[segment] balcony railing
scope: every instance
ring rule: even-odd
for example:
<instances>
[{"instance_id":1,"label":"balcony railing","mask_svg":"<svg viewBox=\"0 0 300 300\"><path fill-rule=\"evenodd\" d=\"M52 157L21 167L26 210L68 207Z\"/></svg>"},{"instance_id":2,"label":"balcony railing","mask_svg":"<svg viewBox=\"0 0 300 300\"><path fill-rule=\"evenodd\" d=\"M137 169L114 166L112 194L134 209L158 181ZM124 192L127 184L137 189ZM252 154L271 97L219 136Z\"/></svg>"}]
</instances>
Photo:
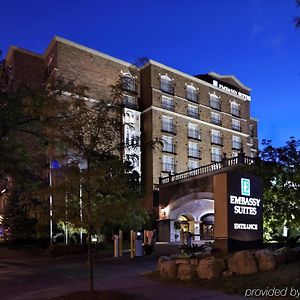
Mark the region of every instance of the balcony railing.
<instances>
[{"instance_id":1,"label":"balcony railing","mask_svg":"<svg viewBox=\"0 0 300 300\"><path fill-rule=\"evenodd\" d=\"M239 131L240 133L241 129L241 126L232 124L232 128L231 126L232 130Z\"/></svg>"},{"instance_id":2,"label":"balcony railing","mask_svg":"<svg viewBox=\"0 0 300 300\"><path fill-rule=\"evenodd\" d=\"M195 92L194 92L187 90L187 92L186 96L187 100L194 102L194 103L198 103L198 94Z\"/></svg>"},{"instance_id":3,"label":"balcony railing","mask_svg":"<svg viewBox=\"0 0 300 300\"><path fill-rule=\"evenodd\" d=\"M173 96L174 92L174 85L173 87L172 83L168 83L168 82L161 81L160 83L160 87L161 91L165 92L169 94L172 94Z\"/></svg>"},{"instance_id":4,"label":"balcony railing","mask_svg":"<svg viewBox=\"0 0 300 300\"><path fill-rule=\"evenodd\" d=\"M217 125L221 125L222 123L220 118L211 118L211 123Z\"/></svg>"},{"instance_id":5,"label":"balcony railing","mask_svg":"<svg viewBox=\"0 0 300 300\"><path fill-rule=\"evenodd\" d=\"M242 143L240 142L233 142L232 145L232 149L236 150L240 150L242 147Z\"/></svg>"},{"instance_id":6,"label":"balcony railing","mask_svg":"<svg viewBox=\"0 0 300 300\"><path fill-rule=\"evenodd\" d=\"M162 122L162 131L165 132L176 134L176 132L175 125L171 123L166 123Z\"/></svg>"},{"instance_id":7,"label":"balcony railing","mask_svg":"<svg viewBox=\"0 0 300 300\"><path fill-rule=\"evenodd\" d=\"M137 102L135 98L125 97L124 96L123 102L125 107L135 109L139 108L138 107Z\"/></svg>"},{"instance_id":8,"label":"balcony railing","mask_svg":"<svg viewBox=\"0 0 300 300\"><path fill-rule=\"evenodd\" d=\"M210 107L216 110L220 110L219 111L221 110L220 103L219 101L210 100Z\"/></svg>"},{"instance_id":9,"label":"balcony railing","mask_svg":"<svg viewBox=\"0 0 300 300\"><path fill-rule=\"evenodd\" d=\"M192 158L196 158L201 159L201 153L199 149L188 149L188 156Z\"/></svg>"},{"instance_id":10,"label":"balcony railing","mask_svg":"<svg viewBox=\"0 0 300 300\"><path fill-rule=\"evenodd\" d=\"M175 154L176 152L176 150L175 152L176 148L174 144L170 144L164 143L162 151L165 152L171 153Z\"/></svg>"},{"instance_id":11,"label":"balcony railing","mask_svg":"<svg viewBox=\"0 0 300 300\"><path fill-rule=\"evenodd\" d=\"M170 172L175 173L176 167L175 169L175 164L173 163L164 163L163 161L162 166L162 171L164 172L168 172L168 173Z\"/></svg>"},{"instance_id":12,"label":"balcony railing","mask_svg":"<svg viewBox=\"0 0 300 300\"><path fill-rule=\"evenodd\" d=\"M213 153L212 153L211 157L211 161L214 162L221 162L222 160L222 155L217 154Z\"/></svg>"},{"instance_id":13,"label":"balcony railing","mask_svg":"<svg viewBox=\"0 0 300 300\"><path fill-rule=\"evenodd\" d=\"M201 138L200 131L198 130L189 129L188 132L188 137L193 139L200 140L201 140Z\"/></svg>"},{"instance_id":14,"label":"balcony railing","mask_svg":"<svg viewBox=\"0 0 300 300\"><path fill-rule=\"evenodd\" d=\"M162 108L172 111L174 111L175 108L173 103L162 102Z\"/></svg>"},{"instance_id":15,"label":"balcony railing","mask_svg":"<svg viewBox=\"0 0 300 300\"><path fill-rule=\"evenodd\" d=\"M199 119L199 112L193 110L189 110L188 108L187 115L193 118Z\"/></svg>"},{"instance_id":16,"label":"balcony railing","mask_svg":"<svg viewBox=\"0 0 300 300\"><path fill-rule=\"evenodd\" d=\"M236 108L231 107L233 108L231 108L231 113L233 116L240 117L240 110Z\"/></svg>"},{"instance_id":17,"label":"balcony railing","mask_svg":"<svg viewBox=\"0 0 300 300\"><path fill-rule=\"evenodd\" d=\"M211 142L213 144L214 144L218 145L223 146L223 138L219 136L216 136L212 135Z\"/></svg>"},{"instance_id":18,"label":"balcony railing","mask_svg":"<svg viewBox=\"0 0 300 300\"><path fill-rule=\"evenodd\" d=\"M240 153L237 157L226 159L222 159L222 157L221 156L221 161L216 161L211 164L203 166L201 166L193 170L184 171L174 175L170 174L169 176L162 178L160 178L160 184L165 184L182 180L192 177L200 175L218 171L224 168L233 167L241 165L254 165L256 160L255 158L248 157L243 154L245 153ZM214 159L220 159L220 155L215 154L216 156ZM212 160L213 160L213 156L212 155Z\"/></svg>"}]
</instances>

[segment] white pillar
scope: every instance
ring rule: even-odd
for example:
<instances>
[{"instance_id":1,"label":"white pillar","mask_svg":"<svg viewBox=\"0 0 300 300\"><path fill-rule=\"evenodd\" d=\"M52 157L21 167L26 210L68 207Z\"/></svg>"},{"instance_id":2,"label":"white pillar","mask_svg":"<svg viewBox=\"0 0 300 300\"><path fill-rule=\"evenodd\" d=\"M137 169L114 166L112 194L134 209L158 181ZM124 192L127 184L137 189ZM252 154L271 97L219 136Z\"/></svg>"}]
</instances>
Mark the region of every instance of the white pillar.
<instances>
[{"instance_id":1,"label":"white pillar","mask_svg":"<svg viewBox=\"0 0 300 300\"><path fill-rule=\"evenodd\" d=\"M195 221L194 224L194 232L195 236L194 240L196 241L200 241L201 240L200 235L200 221Z\"/></svg>"}]
</instances>

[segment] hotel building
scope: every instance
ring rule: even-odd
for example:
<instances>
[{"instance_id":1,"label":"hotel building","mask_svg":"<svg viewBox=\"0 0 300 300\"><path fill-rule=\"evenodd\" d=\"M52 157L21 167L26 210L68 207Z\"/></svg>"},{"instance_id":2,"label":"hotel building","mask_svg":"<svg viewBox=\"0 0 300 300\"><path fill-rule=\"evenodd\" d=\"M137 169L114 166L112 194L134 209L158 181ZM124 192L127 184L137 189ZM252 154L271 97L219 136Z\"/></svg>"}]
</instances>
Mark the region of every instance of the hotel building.
<instances>
[{"instance_id":1,"label":"hotel building","mask_svg":"<svg viewBox=\"0 0 300 300\"><path fill-rule=\"evenodd\" d=\"M11 47L6 58L12 66L14 74L31 82L42 83L50 76L56 76L61 75L66 78L75 79L75 83L84 85L89 88L89 95L91 99L109 102L113 100L111 94L111 86L121 79L125 83L124 87L124 122L132 124L124 127L124 131L120 137L126 143L140 138L142 146L127 150L122 154L125 159L134 153L137 158L133 161L136 170L140 173L145 190L144 208L158 216L158 192L159 178L197 168L201 166L221 161L224 156L228 158L237 156L241 149L248 157L256 157L258 148L257 129L257 120L250 117L251 89L245 85L233 75L222 75L212 72L206 74L193 76L157 62L150 59L143 67L137 67L129 63L59 37L54 37L44 54L38 54L15 47ZM162 143L152 143L158 140Z\"/></svg>"}]
</instances>

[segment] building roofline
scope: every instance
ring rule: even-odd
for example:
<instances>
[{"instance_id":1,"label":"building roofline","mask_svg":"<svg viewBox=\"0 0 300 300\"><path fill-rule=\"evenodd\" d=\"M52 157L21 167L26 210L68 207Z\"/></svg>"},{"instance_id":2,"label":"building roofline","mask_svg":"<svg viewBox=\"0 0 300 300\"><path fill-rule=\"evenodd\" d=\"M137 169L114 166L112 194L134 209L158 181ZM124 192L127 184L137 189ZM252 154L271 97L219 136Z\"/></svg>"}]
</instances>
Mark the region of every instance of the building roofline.
<instances>
[{"instance_id":1,"label":"building roofline","mask_svg":"<svg viewBox=\"0 0 300 300\"><path fill-rule=\"evenodd\" d=\"M237 95L233 95L233 94L217 87L203 80L173 68L165 65L156 61L150 59L147 64L140 68L141 70L152 64L153 65L163 68L177 74L185 77L193 81L195 81L212 88L218 91L240 99L246 101L251 101Z\"/></svg>"},{"instance_id":2,"label":"building roofline","mask_svg":"<svg viewBox=\"0 0 300 300\"><path fill-rule=\"evenodd\" d=\"M17 51L37 57L43 59L43 55L33 52L29 50L24 49L13 45L11 45L6 55L5 60L8 61L9 61L14 51Z\"/></svg>"},{"instance_id":3,"label":"building roofline","mask_svg":"<svg viewBox=\"0 0 300 300\"><path fill-rule=\"evenodd\" d=\"M249 91L249 93L252 89L244 85L238 78L233 75L221 75L215 72L212 71L208 73L210 76L215 77L219 79L223 79L230 78L235 81L238 85L244 89Z\"/></svg>"},{"instance_id":4,"label":"building roofline","mask_svg":"<svg viewBox=\"0 0 300 300\"><path fill-rule=\"evenodd\" d=\"M250 117L250 120L253 120L257 122L259 121L259 119L254 117Z\"/></svg>"},{"instance_id":5,"label":"building roofline","mask_svg":"<svg viewBox=\"0 0 300 300\"><path fill-rule=\"evenodd\" d=\"M122 60L103 53L99 51L79 44L74 42L58 36L54 36L47 48L44 54L44 57L46 57L50 50L56 42L60 42L76 48L90 53L103 58L110 60L123 65L137 69L139 69L137 67L130 63Z\"/></svg>"}]
</instances>

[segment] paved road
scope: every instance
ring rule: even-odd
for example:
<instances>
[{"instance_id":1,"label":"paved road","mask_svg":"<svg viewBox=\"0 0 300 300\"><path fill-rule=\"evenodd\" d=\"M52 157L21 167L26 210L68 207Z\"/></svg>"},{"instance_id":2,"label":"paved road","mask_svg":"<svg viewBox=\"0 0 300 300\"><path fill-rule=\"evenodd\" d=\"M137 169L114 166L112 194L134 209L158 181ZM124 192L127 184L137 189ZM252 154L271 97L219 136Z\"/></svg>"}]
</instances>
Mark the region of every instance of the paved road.
<instances>
[{"instance_id":1,"label":"paved road","mask_svg":"<svg viewBox=\"0 0 300 300\"><path fill-rule=\"evenodd\" d=\"M52 258L48 259L43 258L21 257L14 257L4 258L0 256L0 300L28 300L47 299L71 292L88 289L87 274L87 265L84 256L79 256ZM108 259L102 259L97 262L95 266L95 289L115 290L135 295L137 299L160 299L169 300L184 299L188 300L205 299L245 299L242 297L222 294L221 292L192 288L180 285L157 282L141 275L153 271L156 266L156 258L149 257L131 260L126 258L118 260Z\"/></svg>"}]
</instances>

